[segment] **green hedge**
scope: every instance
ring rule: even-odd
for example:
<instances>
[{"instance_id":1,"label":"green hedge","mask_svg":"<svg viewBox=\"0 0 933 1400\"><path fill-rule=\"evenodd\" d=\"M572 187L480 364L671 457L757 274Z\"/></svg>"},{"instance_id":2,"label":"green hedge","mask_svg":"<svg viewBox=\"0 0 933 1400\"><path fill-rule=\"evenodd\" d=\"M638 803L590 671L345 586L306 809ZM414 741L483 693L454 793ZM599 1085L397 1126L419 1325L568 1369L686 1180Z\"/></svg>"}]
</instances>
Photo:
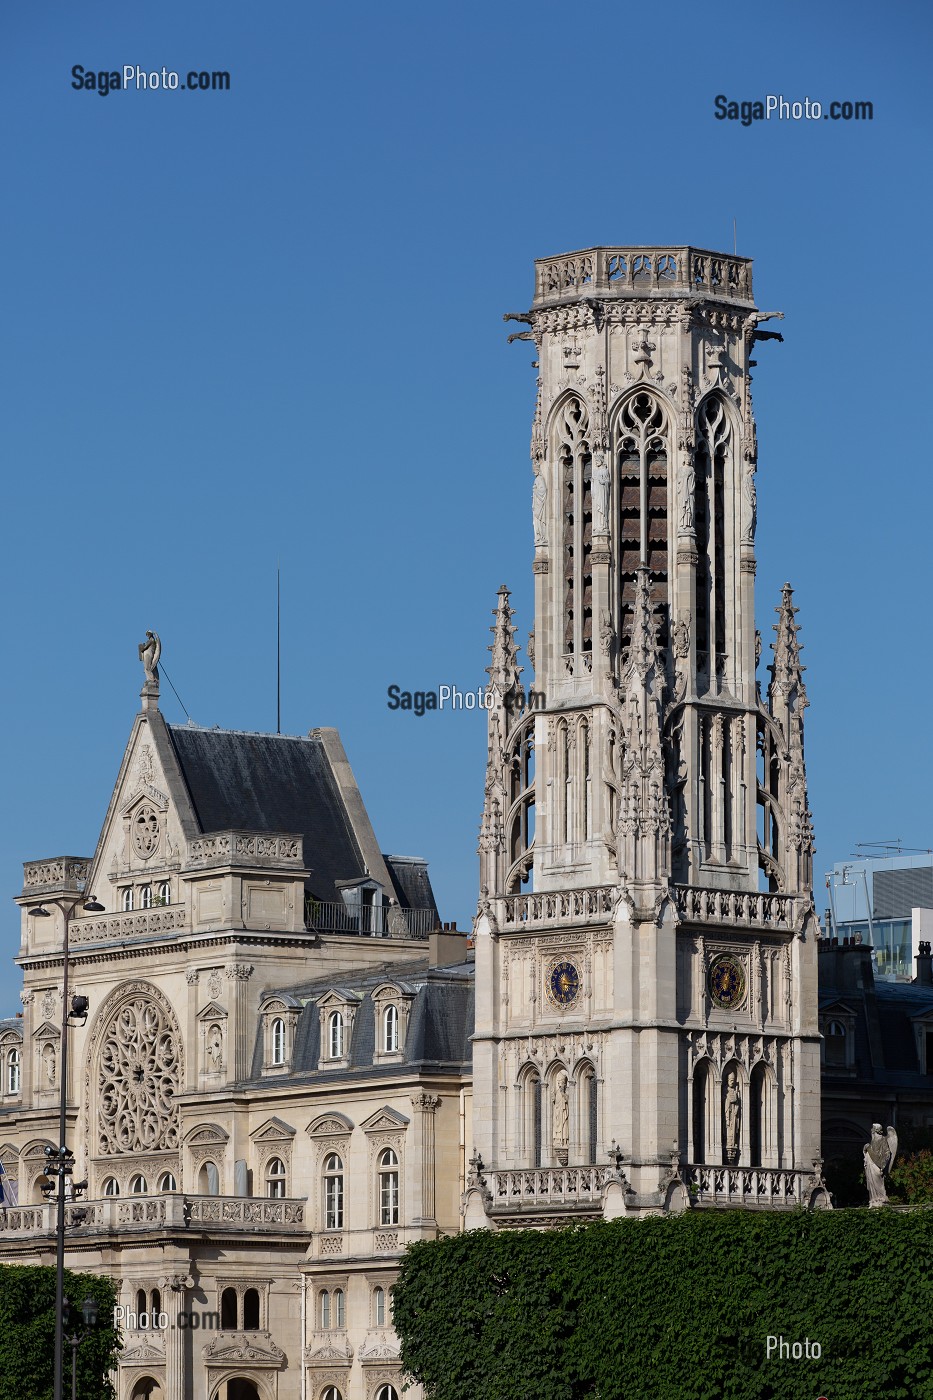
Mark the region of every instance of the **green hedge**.
<instances>
[{"instance_id":1,"label":"green hedge","mask_svg":"<svg viewBox=\"0 0 933 1400\"><path fill-rule=\"evenodd\" d=\"M394 1293L394 1319L406 1368L433 1400L811 1400L823 1395L832 1400L933 1400L933 1211L860 1210L811 1213L689 1212L680 1217L617 1221L552 1231L477 1231L408 1248ZM768 1335L822 1348L820 1359L766 1357Z\"/></svg>"},{"instance_id":2,"label":"green hedge","mask_svg":"<svg viewBox=\"0 0 933 1400\"><path fill-rule=\"evenodd\" d=\"M55 1268L0 1265L0 1400L51 1400L53 1389L55 1314ZM113 1326L115 1287L109 1279L65 1271L64 1293L79 1310L88 1294L98 1300L99 1320L77 1348L77 1394L81 1400L114 1400L115 1393L109 1373L115 1362L121 1338ZM71 1347L66 1343L64 1351L64 1396L71 1396ZM84 1329L82 1322L78 1328L67 1328L67 1336Z\"/></svg>"}]
</instances>

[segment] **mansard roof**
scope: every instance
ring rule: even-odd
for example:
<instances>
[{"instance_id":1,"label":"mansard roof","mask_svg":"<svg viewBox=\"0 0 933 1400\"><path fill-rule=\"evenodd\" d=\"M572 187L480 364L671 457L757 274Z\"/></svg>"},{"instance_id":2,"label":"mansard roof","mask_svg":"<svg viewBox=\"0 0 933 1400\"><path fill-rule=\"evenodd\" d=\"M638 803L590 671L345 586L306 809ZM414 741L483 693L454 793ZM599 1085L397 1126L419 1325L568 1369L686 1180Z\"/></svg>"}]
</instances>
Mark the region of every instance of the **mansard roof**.
<instances>
[{"instance_id":1,"label":"mansard roof","mask_svg":"<svg viewBox=\"0 0 933 1400\"><path fill-rule=\"evenodd\" d=\"M331 1083L361 1075L389 1077L399 1074L399 1064L373 1064L376 1047L376 1021L373 996L390 982L403 985L413 994L402 1052L403 1065L458 1067L471 1062L474 1015L474 966L472 962L430 969L426 958L416 962L386 965L366 973L343 975L338 986L357 999L347 1066L331 1070L320 1059L320 1002L334 991L334 981L322 979L288 989L291 996L304 1005L296 1024L294 1047L289 1073L267 1081L262 1075L263 1045L261 1030L257 1032L250 1079L254 1085L266 1084L277 1090L291 1077ZM265 1000L276 994L271 990L263 995Z\"/></svg>"},{"instance_id":2,"label":"mansard roof","mask_svg":"<svg viewBox=\"0 0 933 1400\"><path fill-rule=\"evenodd\" d=\"M314 729L307 737L201 728L188 724L166 726L201 833L229 830L301 834L304 838L304 861L309 871L308 888L318 900L339 901L338 885L371 877L382 885L388 897L394 893L402 907L436 907L425 863L400 857L382 857L336 730Z\"/></svg>"}]
</instances>

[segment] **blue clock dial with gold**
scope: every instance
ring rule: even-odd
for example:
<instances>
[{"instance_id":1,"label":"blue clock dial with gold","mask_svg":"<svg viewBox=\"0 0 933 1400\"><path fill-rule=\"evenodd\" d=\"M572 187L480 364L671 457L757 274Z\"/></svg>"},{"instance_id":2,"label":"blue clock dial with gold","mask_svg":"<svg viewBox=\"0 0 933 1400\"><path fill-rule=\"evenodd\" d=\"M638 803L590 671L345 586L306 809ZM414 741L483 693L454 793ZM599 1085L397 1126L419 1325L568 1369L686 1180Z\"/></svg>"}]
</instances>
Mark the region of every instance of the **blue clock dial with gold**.
<instances>
[{"instance_id":1,"label":"blue clock dial with gold","mask_svg":"<svg viewBox=\"0 0 933 1400\"><path fill-rule=\"evenodd\" d=\"M564 1007L571 1005L577 998L580 987L580 977L577 969L574 964L568 961L560 961L553 965L550 970L547 987L549 999L557 1006Z\"/></svg>"},{"instance_id":2,"label":"blue clock dial with gold","mask_svg":"<svg viewBox=\"0 0 933 1400\"><path fill-rule=\"evenodd\" d=\"M738 960L726 953L713 959L709 972L709 987L711 999L718 1008L732 1010L744 1004L746 993L746 982L744 970Z\"/></svg>"}]
</instances>

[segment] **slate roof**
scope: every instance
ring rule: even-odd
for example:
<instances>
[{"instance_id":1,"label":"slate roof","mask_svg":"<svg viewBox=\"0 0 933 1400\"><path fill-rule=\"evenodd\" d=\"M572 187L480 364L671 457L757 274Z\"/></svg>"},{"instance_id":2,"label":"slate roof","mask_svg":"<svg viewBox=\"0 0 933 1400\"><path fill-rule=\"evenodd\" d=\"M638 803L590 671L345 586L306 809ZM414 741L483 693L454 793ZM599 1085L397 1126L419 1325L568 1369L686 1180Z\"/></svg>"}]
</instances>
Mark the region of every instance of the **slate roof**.
<instances>
[{"instance_id":1,"label":"slate roof","mask_svg":"<svg viewBox=\"0 0 933 1400\"><path fill-rule=\"evenodd\" d=\"M305 1004L297 1022L293 1055L288 1076L262 1076L263 1049L261 1021L258 1027L249 1082L275 1089L291 1079L313 1077L315 1083L337 1082L364 1072L369 1076L396 1078L400 1069L399 1063L373 1064L376 1043L375 1009L371 994L389 981L412 995L410 1018L402 1050L403 1065L429 1065L459 1067L471 1063L474 1020L474 962L429 969L426 958L416 962L387 964L376 970L345 974L288 988L288 995ZM320 1050L320 1017L317 1001L331 991L350 994L351 999L359 999L353 1023L348 1069L317 1068ZM276 988L263 993L262 1001L285 994Z\"/></svg>"},{"instance_id":2,"label":"slate roof","mask_svg":"<svg viewBox=\"0 0 933 1400\"><path fill-rule=\"evenodd\" d=\"M304 861L310 873L305 887L318 900L341 901L337 884L367 877L366 864L345 803L321 739L315 733L306 738L185 726L166 726L202 833L235 829L304 835ZM419 861L415 866L402 864L403 875L389 865L401 907L435 907L426 868Z\"/></svg>"}]
</instances>

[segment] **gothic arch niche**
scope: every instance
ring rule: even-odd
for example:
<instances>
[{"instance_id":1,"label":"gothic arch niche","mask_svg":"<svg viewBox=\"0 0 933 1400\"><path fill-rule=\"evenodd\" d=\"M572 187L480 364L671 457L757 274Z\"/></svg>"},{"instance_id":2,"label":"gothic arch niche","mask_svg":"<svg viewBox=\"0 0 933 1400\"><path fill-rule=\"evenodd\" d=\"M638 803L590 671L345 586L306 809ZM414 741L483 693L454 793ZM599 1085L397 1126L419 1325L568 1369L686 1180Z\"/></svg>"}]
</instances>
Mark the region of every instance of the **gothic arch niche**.
<instances>
[{"instance_id":1,"label":"gothic arch niche","mask_svg":"<svg viewBox=\"0 0 933 1400\"><path fill-rule=\"evenodd\" d=\"M615 467L615 499L612 505L615 577L613 584L613 601L620 652L624 652L630 643L637 569L643 561L650 573L652 607L660 620L659 644L666 649L669 639L670 518L669 459L670 413L664 400L655 392L640 387L624 399L616 414L613 431L613 459Z\"/></svg>"},{"instance_id":2,"label":"gothic arch niche","mask_svg":"<svg viewBox=\"0 0 933 1400\"><path fill-rule=\"evenodd\" d=\"M752 1069L749 1081L748 1098L748 1130L749 1160L752 1167L765 1168L776 1167L778 1163L777 1089L773 1069L760 1059Z\"/></svg>"},{"instance_id":3,"label":"gothic arch niche","mask_svg":"<svg viewBox=\"0 0 933 1400\"><path fill-rule=\"evenodd\" d=\"M707 1059L702 1059L695 1066L692 1079L692 1115L693 1161L699 1165L718 1165L718 1092L714 1065Z\"/></svg>"},{"instance_id":4,"label":"gothic arch niche","mask_svg":"<svg viewBox=\"0 0 933 1400\"><path fill-rule=\"evenodd\" d=\"M168 1000L155 986L141 981L122 985L103 1004L91 1037L85 1063L86 1099L86 1137L89 1153L103 1169L116 1157L161 1155L167 1164L177 1163L179 1144L177 1096L184 1082L183 1046L177 1019ZM151 1163L147 1163L154 1171L163 1162Z\"/></svg>"},{"instance_id":5,"label":"gothic arch niche","mask_svg":"<svg viewBox=\"0 0 933 1400\"><path fill-rule=\"evenodd\" d=\"M518 1075L516 1083L516 1107L517 1111L516 1136L519 1155L527 1166L534 1168L542 1166L542 1109L543 1091L540 1070L534 1064L523 1066Z\"/></svg>"},{"instance_id":6,"label":"gothic arch niche","mask_svg":"<svg viewBox=\"0 0 933 1400\"><path fill-rule=\"evenodd\" d=\"M573 1079L575 1090L576 1127L574 1147L574 1156L579 1163L589 1165L597 1163L598 1129L598 1095L596 1071L591 1061L583 1060L575 1069Z\"/></svg>"},{"instance_id":7,"label":"gothic arch niche","mask_svg":"<svg viewBox=\"0 0 933 1400\"><path fill-rule=\"evenodd\" d=\"M514 729L508 739L508 805L505 824L506 832L508 866L505 893L518 893L532 875L534 860L533 848L535 829L535 800L534 711L532 710Z\"/></svg>"},{"instance_id":8,"label":"gothic arch niche","mask_svg":"<svg viewBox=\"0 0 933 1400\"><path fill-rule=\"evenodd\" d=\"M592 670L592 462L589 411L583 396L572 392L559 399L551 414L552 455L556 465L555 484L557 527L550 536L560 546L560 570L561 588L560 615L563 620L563 655L567 675L582 675Z\"/></svg>"},{"instance_id":9,"label":"gothic arch niche","mask_svg":"<svg viewBox=\"0 0 933 1400\"><path fill-rule=\"evenodd\" d=\"M695 414L696 439L693 520L697 543L695 640L698 683L703 689L722 688L731 662L735 671L736 640L732 631L737 614L732 571L729 566L738 545L734 524L726 516L726 501L736 500L735 459L737 431L732 408L720 393L714 392L703 399Z\"/></svg>"}]
</instances>

